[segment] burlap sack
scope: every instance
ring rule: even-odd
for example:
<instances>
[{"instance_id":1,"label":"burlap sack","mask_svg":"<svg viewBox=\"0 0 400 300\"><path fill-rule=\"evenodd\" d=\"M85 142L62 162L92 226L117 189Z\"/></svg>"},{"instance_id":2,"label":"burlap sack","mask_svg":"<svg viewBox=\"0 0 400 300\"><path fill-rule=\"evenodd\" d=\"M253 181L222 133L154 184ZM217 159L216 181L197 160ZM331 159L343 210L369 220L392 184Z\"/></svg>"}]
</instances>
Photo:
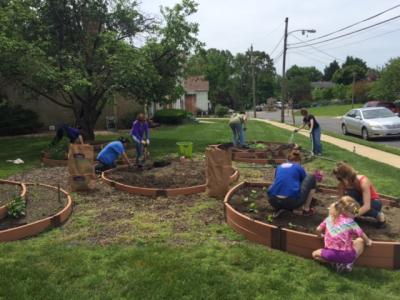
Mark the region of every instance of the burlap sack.
<instances>
[{"instance_id":1,"label":"burlap sack","mask_svg":"<svg viewBox=\"0 0 400 300\"><path fill-rule=\"evenodd\" d=\"M223 199L228 191L230 182L230 177L232 173L232 166L231 153L214 147L208 147L206 150L206 165L207 187L207 193L210 197L214 197L218 199Z\"/></svg>"},{"instance_id":2,"label":"burlap sack","mask_svg":"<svg viewBox=\"0 0 400 300\"><path fill-rule=\"evenodd\" d=\"M89 174L90 175L71 175L69 178L69 183L70 189L72 192L81 191L89 191L94 189L96 180L94 173L93 175Z\"/></svg>"},{"instance_id":3,"label":"burlap sack","mask_svg":"<svg viewBox=\"0 0 400 300\"><path fill-rule=\"evenodd\" d=\"M70 175L75 175L94 174L94 153L93 146L86 144L70 144L69 148L68 159L68 167Z\"/></svg>"},{"instance_id":4,"label":"burlap sack","mask_svg":"<svg viewBox=\"0 0 400 300\"><path fill-rule=\"evenodd\" d=\"M68 168L70 176L69 180L70 190L73 191L86 191L94 189L96 180L94 166L94 153L93 146L85 144L70 144L68 158Z\"/></svg>"}]
</instances>

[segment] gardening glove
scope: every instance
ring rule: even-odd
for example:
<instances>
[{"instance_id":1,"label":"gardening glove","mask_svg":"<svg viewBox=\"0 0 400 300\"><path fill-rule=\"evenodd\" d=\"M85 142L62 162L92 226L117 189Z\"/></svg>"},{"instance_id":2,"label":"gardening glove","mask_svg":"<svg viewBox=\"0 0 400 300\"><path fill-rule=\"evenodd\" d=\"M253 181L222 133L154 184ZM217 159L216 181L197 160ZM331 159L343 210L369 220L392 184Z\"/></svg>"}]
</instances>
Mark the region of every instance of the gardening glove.
<instances>
[{"instance_id":1,"label":"gardening glove","mask_svg":"<svg viewBox=\"0 0 400 300\"><path fill-rule=\"evenodd\" d=\"M146 140L147 145L151 144L150 143L149 139Z\"/></svg>"}]
</instances>

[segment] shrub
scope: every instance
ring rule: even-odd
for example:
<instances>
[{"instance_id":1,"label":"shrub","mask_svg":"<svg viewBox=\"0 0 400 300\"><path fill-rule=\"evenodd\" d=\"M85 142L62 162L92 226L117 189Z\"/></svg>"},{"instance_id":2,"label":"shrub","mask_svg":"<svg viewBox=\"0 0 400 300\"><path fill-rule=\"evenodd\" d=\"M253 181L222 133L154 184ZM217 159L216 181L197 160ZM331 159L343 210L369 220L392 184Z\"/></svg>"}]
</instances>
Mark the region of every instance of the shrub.
<instances>
[{"instance_id":1,"label":"shrub","mask_svg":"<svg viewBox=\"0 0 400 300\"><path fill-rule=\"evenodd\" d=\"M69 142L68 140L64 138L58 144L52 145L50 144L48 148L47 153L49 154L51 159L60 160L66 159L67 158L67 154L69 150Z\"/></svg>"},{"instance_id":2,"label":"shrub","mask_svg":"<svg viewBox=\"0 0 400 300\"><path fill-rule=\"evenodd\" d=\"M43 124L39 122L39 117L37 113L31 110L23 108L20 106L11 106L7 104L2 104L4 105L0 105L0 136L8 135L25 134L35 132L43 126Z\"/></svg>"},{"instance_id":3,"label":"shrub","mask_svg":"<svg viewBox=\"0 0 400 300\"><path fill-rule=\"evenodd\" d=\"M174 124L174 125L178 124L182 124L184 120L185 120L187 115L186 111L178 109L163 109L165 110L160 110L155 113L153 119L156 122L163 124Z\"/></svg>"},{"instance_id":4,"label":"shrub","mask_svg":"<svg viewBox=\"0 0 400 300\"><path fill-rule=\"evenodd\" d=\"M120 118L119 122L122 129L130 129L132 128L132 124L135 119L136 121L137 115L141 112L139 111L133 111L126 114L122 117Z\"/></svg>"},{"instance_id":5,"label":"shrub","mask_svg":"<svg viewBox=\"0 0 400 300\"><path fill-rule=\"evenodd\" d=\"M8 215L12 217L13 218L19 218L25 216L25 212L26 206L25 200L21 197L16 197L7 205L8 213Z\"/></svg>"},{"instance_id":6,"label":"shrub","mask_svg":"<svg viewBox=\"0 0 400 300\"><path fill-rule=\"evenodd\" d=\"M215 112L216 116L221 117L223 117L227 115L229 111L229 108L225 106L219 105L218 103L215 108Z\"/></svg>"}]
</instances>

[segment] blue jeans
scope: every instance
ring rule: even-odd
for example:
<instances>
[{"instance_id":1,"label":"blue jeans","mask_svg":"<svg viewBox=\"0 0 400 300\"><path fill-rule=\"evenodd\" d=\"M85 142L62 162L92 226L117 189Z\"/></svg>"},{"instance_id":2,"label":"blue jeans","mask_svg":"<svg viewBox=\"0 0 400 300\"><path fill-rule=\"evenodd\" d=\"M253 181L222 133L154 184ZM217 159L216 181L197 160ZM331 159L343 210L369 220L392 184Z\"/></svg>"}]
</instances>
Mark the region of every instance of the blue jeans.
<instances>
[{"instance_id":1,"label":"blue jeans","mask_svg":"<svg viewBox=\"0 0 400 300\"><path fill-rule=\"evenodd\" d=\"M237 123L239 124L230 124L231 130L232 128L233 138L233 145L236 146L238 145L243 146L245 142L244 139L244 132L243 127L241 123Z\"/></svg>"},{"instance_id":2,"label":"blue jeans","mask_svg":"<svg viewBox=\"0 0 400 300\"><path fill-rule=\"evenodd\" d=\"M381 211L382 209L382 202L378 199L371 199L371 208L368 212L363 215L371 217L376 218ZM361 206L364 204L363 200L362 193L353 188L351 188L346 190L346 194L356 200L360 205Z\"/></svg>"},{"instance_id":3,"label":"blue jeans","mask_svg":"<svg viewBox=\"0 0 400 300\"><path fill-rule=\"evenodd\" d=\"M319 127L312 131L310 135L312 142L312 150L314 154L322 154L321 135L321 128Z\"/></svg>"},{"instance_id":4,"label":"blue jeans","mask_svg":"<svg viewBox=\"0 0 400 300\"><path fill-rule=\"evenodd\" d=\"M135 142L136 154L136 163L139 163L139 160L142 155L143 151L142 146L143 148L142 143L134 141Z\"/></svg>"}]
</instances>

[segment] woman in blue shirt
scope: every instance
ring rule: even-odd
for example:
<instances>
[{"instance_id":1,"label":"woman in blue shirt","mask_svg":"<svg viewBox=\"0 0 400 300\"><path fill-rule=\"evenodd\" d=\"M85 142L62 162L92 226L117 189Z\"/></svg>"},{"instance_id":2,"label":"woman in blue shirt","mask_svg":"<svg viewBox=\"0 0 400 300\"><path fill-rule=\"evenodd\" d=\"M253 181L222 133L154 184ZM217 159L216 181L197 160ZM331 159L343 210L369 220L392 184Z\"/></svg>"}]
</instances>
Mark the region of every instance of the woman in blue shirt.
<instances>
[{"instance_id":1,"label":"woman in blue shirt","mask_svg":"<svg viewBox=\"0 0 400 300\"><path fill-rule=\"evenodd\" d=\"M307 175L303 167L300 165L301 159L299 151L293 150L288 156L288 161L278 166L275 173L275 178L273 183L268 190L268 200L271 206L272 206L276 209L275 216L277 216L285 210L292 210L297 209L303 206L303 215L314 215L314 210L310 207L313 195L314 195L316 186L316 180L314 175Z\"/></svg>"},{"instance_id":2,"label":"woman in blue shirt","mask_svg":"<svg viewBox=\"0 0 400 300\"><path fill-rule=\"evenodd\" d=\"M126 145L128 142L128 140L122 137L115 141L111 142L106 145L100 152L97 157L98 164L95 166L95 170L98 174L105 171L116 167L115 161L122 155L123 160L127 163L129 167L133 167L132 166L126 153Z\"/></svg>"}]
</instances>

